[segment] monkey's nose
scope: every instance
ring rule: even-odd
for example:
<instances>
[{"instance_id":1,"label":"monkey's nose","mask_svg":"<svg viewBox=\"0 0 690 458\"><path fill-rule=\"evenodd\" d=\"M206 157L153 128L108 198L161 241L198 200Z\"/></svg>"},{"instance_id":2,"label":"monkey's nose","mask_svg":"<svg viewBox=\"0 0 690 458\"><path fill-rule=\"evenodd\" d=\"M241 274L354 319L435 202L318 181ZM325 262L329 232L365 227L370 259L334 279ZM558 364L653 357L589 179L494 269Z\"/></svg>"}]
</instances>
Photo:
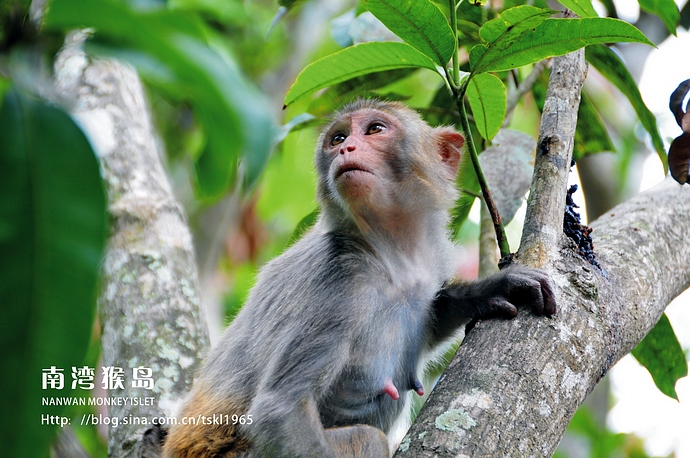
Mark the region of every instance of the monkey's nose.
<instances>
[{"instance_id":1,"label":"monkey's nose","mask_svg":"<svg viewBox=\"0 0 690 458\"><path fill-rule=\"evenodd\" d=\"M344 154L347 152L351 152L355 151L356 147L352 144L347 144L349 145L345 145L341 146L340 151L339 149L340 154Z\"/></svg>"}]
</instances>

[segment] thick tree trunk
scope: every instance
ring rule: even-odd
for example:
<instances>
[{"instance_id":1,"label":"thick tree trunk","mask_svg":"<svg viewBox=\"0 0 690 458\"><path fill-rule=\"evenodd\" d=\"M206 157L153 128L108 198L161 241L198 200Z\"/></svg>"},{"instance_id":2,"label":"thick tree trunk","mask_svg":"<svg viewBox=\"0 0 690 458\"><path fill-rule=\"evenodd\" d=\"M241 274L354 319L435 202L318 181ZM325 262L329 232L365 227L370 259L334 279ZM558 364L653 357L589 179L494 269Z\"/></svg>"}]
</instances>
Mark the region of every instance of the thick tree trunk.
<instances>
[{"instance_id":1,"label":"thick tree trunk","mask_svg":"<svg viewBox=\"0 0 690 458\"><path fill-rule=\"evenodd\" d=\"M109 457L157 456L158 430L150 423L171 415L191 387L196 369L208 346L206 321L200 315L198 278L192 240L183 210L174 197L162 165L139 78L132 68L111 60L89 61L81 50L82 37L79 31L70 36L56 63L56 87L62 96L72 101L72 113L83 127L99 157L107 191L111 231L102 270L102 291L99 298L103 366L124 369L123 386L109 389L110 397L135 398L154 397L153 405L111 405L107 415L120 418L120 424L109 429ZM132 387L133 368L150 368L153 389ZM135 418L142 423L122 423L123 418Z\"/></svg>"}]
</instances>

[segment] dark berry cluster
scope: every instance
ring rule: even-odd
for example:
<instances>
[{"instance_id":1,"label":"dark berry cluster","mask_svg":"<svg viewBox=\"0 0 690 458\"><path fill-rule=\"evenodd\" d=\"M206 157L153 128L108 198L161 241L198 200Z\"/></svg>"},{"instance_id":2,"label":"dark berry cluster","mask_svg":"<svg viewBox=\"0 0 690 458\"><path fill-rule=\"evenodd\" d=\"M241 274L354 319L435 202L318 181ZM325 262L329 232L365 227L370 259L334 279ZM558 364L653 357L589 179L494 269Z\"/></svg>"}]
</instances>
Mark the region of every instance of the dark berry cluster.
<instances>
[{"instance_id":1,"label":"dark berry cluster","mask_svg":"<svg viewBox=\"0 0 690 458\"><path fill-rule=\"evenodd\" d=\"M577 252L591 264L601 269L601 267L595 258L597 258L593 250L593 244L591 236L592 229L586 225L582 225L580 215L574 208L579 208L574 202L571 195L579 188L575 183L567 190L563 229L564 233L577 243Z\"/></svg>"}]
</instances>

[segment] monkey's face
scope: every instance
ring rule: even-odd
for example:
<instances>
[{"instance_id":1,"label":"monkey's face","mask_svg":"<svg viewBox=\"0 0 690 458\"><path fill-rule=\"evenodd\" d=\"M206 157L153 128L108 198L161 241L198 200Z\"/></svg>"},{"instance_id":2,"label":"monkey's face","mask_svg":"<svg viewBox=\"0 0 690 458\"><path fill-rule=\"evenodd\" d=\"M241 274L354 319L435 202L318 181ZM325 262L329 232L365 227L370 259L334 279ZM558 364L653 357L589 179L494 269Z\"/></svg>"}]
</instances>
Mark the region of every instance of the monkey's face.
<instances>
[{"instance_id":1,"label":"monkey's face","mask_svg":"<svg viewBox=\"0 0 690 458\"><path fill-rule=\"evenodd\" d=\"M344 109L325 130L320 137L316 158L319 197L323 205L340 216L348 216L371 227L401 224L409 219L423 219L428 212L444 211L451 207L457 194L454 185L463 139L462 135L450 128L432 128L421 119L417 113L400 104L375 101L360 101Z\"/></svg>"},{"instance_id":2,"label":"monkey's face","mask_svg":"<svg viewBox=\"0 0 690 458\"><path fill-rule=\"evenodd\" d=\"M378 110L364 109L339 117L327 131L323 138L320 162L330 193L334 193L349 206L356 206L386 201L390 198L389 190L393 189L393 182L402 179L399 161L401 157L395 152L400 151L404 137L399 121L389 114Z\"/></svg>"}]
</instances>

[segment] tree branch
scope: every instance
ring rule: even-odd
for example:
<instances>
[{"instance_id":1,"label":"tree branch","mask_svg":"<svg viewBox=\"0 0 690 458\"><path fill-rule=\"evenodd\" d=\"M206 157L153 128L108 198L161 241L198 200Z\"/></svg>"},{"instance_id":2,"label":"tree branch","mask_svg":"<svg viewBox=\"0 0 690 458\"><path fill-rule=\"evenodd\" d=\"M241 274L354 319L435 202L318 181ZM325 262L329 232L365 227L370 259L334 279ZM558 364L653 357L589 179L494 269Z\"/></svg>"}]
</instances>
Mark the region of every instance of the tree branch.
<instances>
[{"instance_id":1,"label":"tree branch","mask_svg":"<svg viewBox=\"0 0 690 458\"><path fill-rule=\"evenodd\" d=\"M108 416L123 418L129 416L151 419L172 414L191 386L200 361L199 357L209 347L206 324L199 310L199 286L192 242L183 209L174 197L158 153L159 144L154 136L140 81L134 70L113 60L88 61L81 48L85 34L78 32L71 35L56 61L56 88L63 97L73 99L72 113L82 125L99 157L108 195L111 232L102 269L102 291L99 298L102 339L103 365L124 368L124 387L108 390L111 397L155 397L154 405L111 405ZM109 456L156 456L156 441L144 440L144 434L149 426L121 423L109 429ZM150 367L155 384L152 390L131 387L132 368Z\"/></svg>"},{"instance_id":2,"label":"tree branch","mask_svg":"<svg viewBox=\"0 0 690 458\"><path fill-rule=\"evenodd\" d=\"M567 182L571 160L581 91L587 72L587 65L584 58L584 49L554 59L543 111L532 182L518 257L524 263L535 266L543 266L550 260L555 258L559 239L562 232Z\"/></svg>"}]
</instances>

